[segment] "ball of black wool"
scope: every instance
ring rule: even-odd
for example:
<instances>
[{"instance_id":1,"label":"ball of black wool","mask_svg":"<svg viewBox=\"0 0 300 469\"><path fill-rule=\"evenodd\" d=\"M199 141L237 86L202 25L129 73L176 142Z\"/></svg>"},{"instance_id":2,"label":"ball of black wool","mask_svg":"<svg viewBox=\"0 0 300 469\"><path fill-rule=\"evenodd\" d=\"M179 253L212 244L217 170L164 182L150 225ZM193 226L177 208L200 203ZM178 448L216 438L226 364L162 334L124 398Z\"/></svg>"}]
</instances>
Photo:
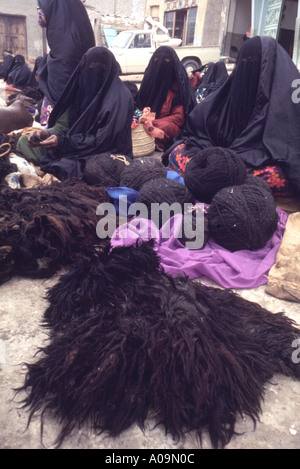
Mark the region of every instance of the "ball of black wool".
<instances>
[{"instance_id":1,"label":"ball of black wool","mask_svg":"<svg viewBox=\"0 0 300 469\"><path fill-rule=\"evenodd\" d=\"M276 211L276 206L272 195L263 188L253 185L245 185L229 187L221 189L214 197L207 213L209 230L211 237L221 246L232 252L245 249L248 250L256 250L264 247L276 230L278 222L278 215Z\"/></svg>"},{"instance_id":2,"label":"ball of black wool","mask_svg":"<svg viewBox=\"0 0 300 469\"><path fill-rule=\"evenodd\" d=\"M272 193L271 189L268 183L262 178L258 176L248 175L245 180L244 184L249 185L253 185L259 187L266 190L267 192Z\"/></svg>"},{"instance_id":3,"label":"ball of black wool","mask_svg":"<svg viewBox=\"0 0 300 469\"><path fill-rule=\"evenodd\" d=\"M139 191L144 184L148 181L160 178L166 178L167 174L167 169L160 160L153 158L140 158L133 161L130 166L124 168L121 175L120 186L130 188Z\"/></svg>"},{"instance_id":4,"label":"ball of black wool","mask_svg":"<svg viewBox=\"0 0 300 469\"><path fill-rule=\"evenodd\" d=\"M247 175L247 171L246 166L242 159L233 151L229 149L218 147L212 147L200 151L193 156L187 164L185 169L184 182L187 187L198 201L206 203L211 203L213 197L219 190L225 187L239 185L244 183Z\"/></svg>"},{"instance_id":5,"label":"ball of black wool","mask_svg":"<svg viewBox=\"0 0 300 469\"><path fill-rule=\"evenodd\" d=\"M182 184L177 181L165 178L158 178L158 179L147 181L142 187L135 202L144 204L148 211L148 219L152 218L154 222L158 221L152 217L154 208L152 204L158 204L160 205L164 203L170 206L176 203L180 205L180 211L182 214L187 207L185 204L194 205L195 199L188 189ZM161 213L159 217L158 225L161 229L166 214ZM175 215L170 211L170 216Z\"/></svg>"},{"instance_id":6,"label":"ball of black wool","mask_svg":"<svg viewBox=\"0 0 300 469\"><path fill-rule=\"evenodd\" d=\"M108 152L94 155L89 158L86 164L84 171L84 179L87 184L92 185L98 185L104 187L115 187L119 186L122 171L126 167L130 165L132 160L128 157L124 155L115 155Z\"/></svg>"}]
</instances>

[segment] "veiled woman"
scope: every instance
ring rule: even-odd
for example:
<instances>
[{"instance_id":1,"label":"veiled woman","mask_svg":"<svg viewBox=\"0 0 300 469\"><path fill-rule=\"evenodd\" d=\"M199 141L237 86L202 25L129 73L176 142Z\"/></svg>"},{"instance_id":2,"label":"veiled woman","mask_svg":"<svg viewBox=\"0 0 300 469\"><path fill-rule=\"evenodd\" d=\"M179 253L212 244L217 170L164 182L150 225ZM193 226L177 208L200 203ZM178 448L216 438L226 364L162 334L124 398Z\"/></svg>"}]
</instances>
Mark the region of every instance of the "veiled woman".
<instances>
[{"instance_id":1,"label":"veiled woman","mask_svg":"<svg viewBox=\"0 0 300 469\"><path fill-rule=\"evenodd\" d=\"M48 54L44 57L39 67L39 86L45 96L41 114L41 123L46 124L52 109L57 102L68 80L80 61L84 53L89 49L95 46L95 39L91 24L86 9L80 0L38 0L38 22L40 26L46 29L46 34L48 46L50 50Z\"/></svg>"},{"instance_id":2,"label":"veiled woman","mask_svg":"<svg viewBox=\"0 0 300 469\"><path fill-rule=\"evenodd\" d=\"M241 156L248 168L248 173L264 178L269 184L274 195L290 195L296 193L300 194L300 134L299 130L300 114L300 106L293 98L295 84L299 83L300 75L296 67L287 53L275 40L269 37L254 37L243 44L238 55L235 69L228 79L219 89L212 93L193 110L188 117L182 141L177 143L177 147L181 146L180 151L180 163L173 158L178 148L173 148L163 156L163 161L174 169L181 164L181 169L184 173L183 159L187 162L194 152L209 147L222 147L231 149Z\"/></svg>"},{"instance_id":3,"label":"veiled woman","mask_svg":"<svg viewBox=\"0 0 300 469\"><path fill-rule=\"evenodd\" d=\"M174 49L167 46L160 46L154 53L145 72L136 100L138 106L141 111L146 107L151 107L151 112L155 113L155 118L152 122L154 127L163 131L163 137L156 139L158 146L165 149L173 143L173 139L183 128L188 114L196 104L195 97L185 69L181 63Z\"/></svg>"},{"instance_id":4,"label":"veiled woman","mask_svg":"<svg viewBox=\"0 0 300 469\"><path fill-rule=\"evenodd\" d=\"M128 156L132 156L131 126L134 108L132 94L119 78L119 65L110 51L103 47L93 47L85 54L70 78L58 102L51 113L48 129L35 131L28 136L21 137L18 142L17 152L28 160L38 164L44 172L52 173L61 180L72 177L82 177L86 161L91 155L104 152L121 153Z\"/></svg>"},{"instance_id":5,"label":"veiled woman","mask_svg":"<svg viewBox=\"0 0 300 469\"><path fill-rule=\"evenodd\" d=\"M13 86L13 87L22 91L26 87L32 85L32 72L27 64L23 55L18 54L14 58L13 62L7 77L7 84Z\"/></svg>"},{"instance_id":6,"label":"veiled woman","mask_svg":"<svg viewBox=\"0 0 300 469\"><path fill-rule=\"evenodd\" d=\"M0 66L0 79L3 79L5 83L7 80L8 75L12 66L14 62L14 58L11 51L5 50L3 52L3 58L2 63Z\"/></svg>"}]
</instances>

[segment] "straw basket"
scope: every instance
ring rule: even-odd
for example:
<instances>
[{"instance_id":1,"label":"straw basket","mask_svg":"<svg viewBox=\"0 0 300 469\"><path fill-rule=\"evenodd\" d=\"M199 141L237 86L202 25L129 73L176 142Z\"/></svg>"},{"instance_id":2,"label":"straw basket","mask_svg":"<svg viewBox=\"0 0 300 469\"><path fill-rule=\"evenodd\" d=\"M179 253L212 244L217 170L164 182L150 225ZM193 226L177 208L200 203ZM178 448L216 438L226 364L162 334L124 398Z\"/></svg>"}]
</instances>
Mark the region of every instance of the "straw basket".
<instances>
[{"instance_id":1,"label":"straw basket","mask_svg":"<svg viewBox=\"0 0 300 469\"><path fill-rule=\"evenodd\" d=\"M155 150L155 142L154 138L148 135L144 129L143 125L139 125L132 129L132 143L133 157L139 157L146 156L152 154Z\"/></svg>"}]
</instances>

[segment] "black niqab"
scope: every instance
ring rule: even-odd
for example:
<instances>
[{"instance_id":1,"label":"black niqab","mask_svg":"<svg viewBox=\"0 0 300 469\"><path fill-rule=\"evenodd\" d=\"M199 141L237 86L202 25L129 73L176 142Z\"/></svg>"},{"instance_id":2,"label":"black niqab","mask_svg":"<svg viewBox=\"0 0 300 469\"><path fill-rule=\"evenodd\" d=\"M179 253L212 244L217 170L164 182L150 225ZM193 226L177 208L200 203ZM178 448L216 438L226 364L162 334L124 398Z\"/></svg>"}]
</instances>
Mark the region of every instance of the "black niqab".
<instances>
[{"instance_id":1,"label":"black niqab","mask_svg":"<svg viewBox=\"0 0 300 469\"><path fill-rule=\"evenodd\" d=\"M120 153L128 156L132 156L131 126L134 109L132 94L119 78L119 65L110 51L103 47L96 47L90 49L84 56L68 82L58 102L50 115L48 127L52 127L60 116L68 109L70 130L66 135L59 137L59 147L54 151L48 152L46 156L40 158L39 163L43 171L55 174L60 180L72 177L82 177L85 164L88 158L92 155L109 151L116 154Z\"/></svg>"},{"instance_id":2,"label":"black niqab","mask_svg":"<svg viewBox=\"0 0 300 469\"><path fill-rule=\"evenodd\" d=\"M161 109L166 99L167 95L173 84L177 82L179 89L173 101L172 107L179 105L183 105L186 116L193 109L196 104L194 93L184 67L181 63L174 49L168 46L160 46L154 53L147 67L138 93L136 99L137 104L139 108L150 107L152 112L156 112L156 118L159 118Z\"/></svg>"},{"instance_id":3,"label":"black niqab","mask_svg":"<svg viewBox=\"0 0 300 469\"><path fill-rule=\"evenodd\" d=\"M14 60L7 78L7 84L12 84L14 88L22 90L26 87L32 85L32 73L29 67L25 61L25 57L21 55L15 55Z\"/></svg>"},{"instance_id":4,"label":"black niqab","mask_svg":"<svg viewBox=\"0 0 300 469\"><path fill-rule=\"evenodd\" d=\"M46 18L46 31L48 44L50 52L43 60L39 70L39 86L43 92L54 105L56 103L68 80L80 61L84 53L89 49L95 46L95 39L91 24L86 9L80 0L39 0L39 6L43 11Z\"/></svg>"},{"instance_id":5,"label":"black niqab","mask_svg":"<svg viewBox=\"0 0 300 469\"><path fill-rule=\"evenodd\" d=\"M14 59L13 55L9 54L8 54L4 56L2 65L0 67L0 78L3 78L4 81L7 81L8 75L14 63Z\"/></svg>"},{"instance_id":6,"label":"black niqab","mask_svg":"<svg viewBox=\"0 0 300 469\"><path fill-rule=\"evenodd\" d=\"M294 91L293 83L300 78L300 74L290 57L282 47L273 39L269 37L255 37L245 42L242 47L238 56L235 69L226 82L217 90L200 103L188 116L184 132L183 139L189 154L206 147L219 146L232 149L239 154L247 165L253 167L260 167L267 164L277 164L283 168L290 182L300 195L300 134L299 130L300 114L300 105L291 98Z\"/></svg>"},{"instance_id":7,"label":"black niqab","mask_svg":"<svg viewBox=\"0 0 300 469\"><path fill-rule=\"evenodd\" d=\"M210 62L206 64L199 69L194 72L199 72L204 75L201 78L200 83L194 87L195 92L198 90L203 92L202 96L205 98L212 92L219 88L229 77L226 67L225 63L223 61L215 62Z\"/></svg>"}]
</instances>

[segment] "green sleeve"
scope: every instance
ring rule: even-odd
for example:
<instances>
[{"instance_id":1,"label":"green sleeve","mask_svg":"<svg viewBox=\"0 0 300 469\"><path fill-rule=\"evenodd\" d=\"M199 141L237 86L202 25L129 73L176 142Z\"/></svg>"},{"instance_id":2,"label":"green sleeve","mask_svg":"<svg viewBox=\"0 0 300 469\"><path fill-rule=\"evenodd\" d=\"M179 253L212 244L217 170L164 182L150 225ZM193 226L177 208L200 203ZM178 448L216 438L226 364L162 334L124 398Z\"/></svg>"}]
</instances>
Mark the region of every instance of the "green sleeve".
<instances>
[{"instance_id":1,"label":"green sleeve","mask_svg":"<svg viewBox=\"0 0 300 469\"><path fill-rule=\"evenodd\" d=\"M68 123L69 117L69 109L67 109L58 119L53 127L46 130L51 134L58 135L65 134L68 132L69 128L69 121Z\"/></svg>"}]
</instances>

